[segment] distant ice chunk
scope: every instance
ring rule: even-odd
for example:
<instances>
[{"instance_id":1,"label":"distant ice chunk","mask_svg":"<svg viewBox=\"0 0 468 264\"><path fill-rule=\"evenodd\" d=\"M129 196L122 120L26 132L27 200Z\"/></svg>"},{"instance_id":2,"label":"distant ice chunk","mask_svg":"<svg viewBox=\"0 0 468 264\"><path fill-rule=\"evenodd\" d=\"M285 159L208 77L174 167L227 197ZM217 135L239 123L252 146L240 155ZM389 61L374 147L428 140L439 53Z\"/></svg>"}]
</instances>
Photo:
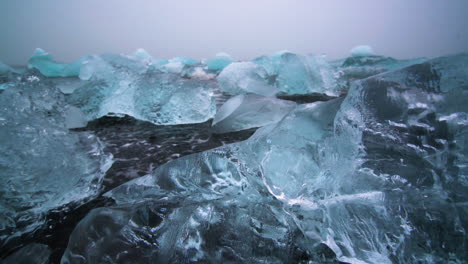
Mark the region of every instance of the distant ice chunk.
<instances>
[{"instance_id":1,"label":"distant ice chunk","mask_svg":"<svg viewBox=\"0 0 468 264\"><path fill-rule=\"evenodd\" d=\"M44 76L49 77L66 77L79 76L80 70L82 63L86 58L81 58L80 60L73 62L69 64L66 64L55 62L50 54L39 48L38 47L28 62L28 67L38 69Z\"/></svg>"},{"instance_id":2,"label":"distant ice chunk","mask_svg":"<svg viewBox=\"0 0 468 264\"><path fill-rule=\"evenodd\" d=\"M164 72L173 73L183 74L184 71L188 68L192 68L200 64L200 62L188 57L176 57L167 61L167 63L161 65L158 69Z\"/></svg>"},{"instance_id":3,"label":"distant ice chunk","mask_svg":"<svg viewBox=\"0 0 468 264\"><path fill-rule=\"evenodd\" d=\"M255 127L260 127L278 122L297 105L293 102L287 101L275 98L276 97L265 97L252 94L246 95L238 95L229 99L218 111L212 123L214 130L219 133L229 132L242 130Z\"/></svg>"},{"instance_id":4,"label":"distant ice chunk","mask_svg":"<svg viewBox=\"0 0 468 264\"><path fill-rule=\"evenodd\" d=\"M19 73L9 66L0 62L0 91L3 90L4 90L14 85L13 83L16 81L17 75Z\"/></svg>"},{"instance_id":5,"label":"distant ice chunk","mask_svg":"<svg viewBox=\"0 0 468 264\"><path fill-rule=\"evenodd\" d=\"M279 92L279 90L273 86L268 84L266 79L268 78L267 73L263 68L251 62L234 62L227 66L218 76L219 88L224 92L231 94L236 94L253 93L265 96L272 96Z\"/></svg>"},{"instance_id":6,"label":"distant ice chunk","mask_svg":"<svg viewBox=\"0 0 468 264\"><path fill-rule=\"evenodd\" d=\"M0 63L0 74L6 74L11 72L14 70L11 67L1 62Z\"/></svg>"},{"instance_id":7,"label":"distant ice chunk","mask_svg":"<svg viewBox=\"0 0 468 264\"><path fill-rule=\"evenodd\" d=\"M206 63L206 67L208 71L218 72L222 70L230 64L235 61L229 54L220 52L222 53L220 53L216 54L215 58L207 60Z\"/></svg>"},{"instance_id":8,"label":"distant ice chunk","mask_svg":"<svg viewBox=\"0 0 468 264\"><path fill-rule=\"evenodd\" d=\"M283 51L270 56L257 57L253 62L263 67L267 73L268 82L272 84L279 89L282 93L289 94L299 94L324 93L332 95L336 94L335 74L334 70L326 60L324 56L314 55L301 55L292 53L287 51Z\"/></svg>"},{"instance_id":9,"label":"distant ice chunk","mask_svg":"<svg viewBox=\"0 0 468 264\"><path fill-rule=\"evenodd\" d=\"M211 80L216 78L216 75L214 74L205 72L202 67L197 67L195 68L194 68L193 72L190 73L190 78L192 78L200 80Z\"/></svg>"},{"instance_id":10,"label":"distant ice chunk","mask_svg":"<svg viewBox=\"0 0 468 264\"><path fill-rule=\"evenodd\" d=\"M147 64L152 64L155 59L145 50L141 48L139 49L137 49L130 57L134 59L139 60Z\"/></svg>"},{"instance_id":11,"label":"distant ice chunk","mask_svg":"<svg viewBox=\"0 0 468 264\"><path fill-rule=\"evenodd\" d=\"M360 45L351 49L351 55L354 57L374 56L375 54L372 48L373 47L371 47L367 45Z\"/></svg>"}]
</instances>

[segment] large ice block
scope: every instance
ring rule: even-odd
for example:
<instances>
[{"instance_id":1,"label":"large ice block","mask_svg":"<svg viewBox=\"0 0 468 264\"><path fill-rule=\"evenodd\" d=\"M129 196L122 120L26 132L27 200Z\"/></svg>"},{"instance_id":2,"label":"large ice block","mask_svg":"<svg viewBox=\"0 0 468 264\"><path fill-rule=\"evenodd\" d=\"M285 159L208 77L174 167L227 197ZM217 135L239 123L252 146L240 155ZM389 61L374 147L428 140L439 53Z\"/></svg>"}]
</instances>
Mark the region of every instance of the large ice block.
<instances>
[{"instance_id":1,"label":"large ice block","mask_svg":"<svg viewBox=\"0 0 468 264\"><path fill-rule=\"evenodd\" d=\"M68 128L77 126L76 117L70 117L62 94L46 82L36 81L20 83L0 93L0 178L2 183L0 187L0 246L3 246L11 240L28 233L32 232L43 225L45 214L51 210L57 210L65 206L78 206L98 193L105 172L111 164L111 157L103 152L103 146L95 136L84 132L70 132Z\"/></svg>"},{"instance_id":2,"label":"large ice block","mask_svg":"<svg viewBox=\"0 0 468 264\"><path fill-rule=\"evenodd\" d=\"M179 73L165 73L149 71L147 65L137 60L116 55L94 56L82 66L80 78L86 81L83 86L73 92L67 99L69 103L80 108L90 120L109 114L129 115L141 120L149 121L158 124L180 124L204 122L213 117L215 113L215 100L212 95L216 84L209 78L183 78Z\"/></svg>"}]
</instances>

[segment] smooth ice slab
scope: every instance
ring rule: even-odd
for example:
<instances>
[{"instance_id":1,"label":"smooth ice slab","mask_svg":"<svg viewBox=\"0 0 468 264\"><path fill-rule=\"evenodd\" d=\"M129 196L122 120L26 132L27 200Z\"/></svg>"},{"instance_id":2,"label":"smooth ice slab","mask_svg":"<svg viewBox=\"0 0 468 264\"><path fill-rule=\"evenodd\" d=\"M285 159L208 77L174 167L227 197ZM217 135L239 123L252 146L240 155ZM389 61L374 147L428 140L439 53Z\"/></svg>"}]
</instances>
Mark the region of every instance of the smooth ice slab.
<instances>
[{"instance_id":1,"label":"smooth ice slab","mask_svg":"<svg viewBox=\"0 0 468 264\"><path fill-rule=\"evenodd\" d=\"M287 101L275 98L276 97L265 97L252 94L247 95L239 95L231 98L221 106L214 118L212 125L214 130L219 133L223 133L242 130L251 128L264 126L278 122L297 105L293 102Z\"/></svg>"},{"instance_id":2,"label":"smooth ice slab","mask_svg":"<svg viewBox=\"0 0 468 264\"><path fill-rule=\"evenodd\" d=\"M220 90L230 94L236 94L253 93L265 96L272 96L280 91L273 86L268 84L267 78L268 78L267 72L261 67L251 62L236 62L229 65L219 74L217 78Z\"/></svg>"}]
</instances>

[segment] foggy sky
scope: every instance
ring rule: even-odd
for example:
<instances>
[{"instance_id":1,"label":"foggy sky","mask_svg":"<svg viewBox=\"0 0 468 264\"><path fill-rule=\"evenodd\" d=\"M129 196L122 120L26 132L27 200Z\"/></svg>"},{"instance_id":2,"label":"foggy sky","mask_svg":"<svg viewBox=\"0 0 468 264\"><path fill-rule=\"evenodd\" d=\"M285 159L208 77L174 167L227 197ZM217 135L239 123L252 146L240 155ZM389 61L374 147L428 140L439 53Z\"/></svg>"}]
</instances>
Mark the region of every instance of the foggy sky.
<instances>
[{"instance_id":1,"label":"foggy sky","mask_svg":"<svg viewBox=\"0 0 468 264\"><path fill-rule=\"evenodd\" d=\"M170 58L176 56L188 56L198 59L211 57L223 50L238 59L247 59L281 50L288 50L299 53L326 53L330 59L345 57L353 46L361 44L371 45L376 53L402 58L426 56L431 57L468 51L468 0L462 0L299 0L169 0L165 1L145 0L0 0L0 61L9 64L25 64L35 48L40 47L51 53L57 60L69 62L86 54L115 53L131 53L138 48L143 48L157 58Z\"/></svg>"}]
</instances>

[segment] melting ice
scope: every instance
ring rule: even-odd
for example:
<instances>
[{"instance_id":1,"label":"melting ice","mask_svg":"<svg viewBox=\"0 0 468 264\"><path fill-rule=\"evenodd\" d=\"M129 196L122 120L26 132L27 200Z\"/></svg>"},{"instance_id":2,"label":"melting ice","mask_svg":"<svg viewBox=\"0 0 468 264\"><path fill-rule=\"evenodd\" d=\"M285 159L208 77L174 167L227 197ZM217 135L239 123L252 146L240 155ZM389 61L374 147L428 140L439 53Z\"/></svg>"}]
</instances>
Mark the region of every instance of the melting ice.
<instances>
[{"instance_id":1,"label":"melting ice","mask_svg":"<svg viewBox=\"0 0 468 264\"><path fill-rule=\"evenodd\" d=\"M70 64L57 63L44 51L38 49L30 60L28 69L16 70L0 63L1 150L0 173L3 184L0 188L0 243L14 249L3 258L6 263L48 263L52 245L21 239L46 228L45 215L52 211L70 210L98 197L112 200L114 204L93 209L76 225L60 263L377 263L463 263L468 260L466 230L468 226L467 129L468 55L464 54L432 59L419 58L403 60L377 55L367 45L353 48L350 58L328 62L324 56L295 54L286 51L239 62L223 52L202 62L183 57L166 60L156 59L141 49L131 55L90 55ZM98 136L80 130L89 122L107 115L126 115L158 125L179 125L212 121L212 132L223 135L252 128L259 128L249 139L175 159L102 195L102 182L113 160ZM303 102L313 95L328 101Z\"/></svg>"}]
</instances>

